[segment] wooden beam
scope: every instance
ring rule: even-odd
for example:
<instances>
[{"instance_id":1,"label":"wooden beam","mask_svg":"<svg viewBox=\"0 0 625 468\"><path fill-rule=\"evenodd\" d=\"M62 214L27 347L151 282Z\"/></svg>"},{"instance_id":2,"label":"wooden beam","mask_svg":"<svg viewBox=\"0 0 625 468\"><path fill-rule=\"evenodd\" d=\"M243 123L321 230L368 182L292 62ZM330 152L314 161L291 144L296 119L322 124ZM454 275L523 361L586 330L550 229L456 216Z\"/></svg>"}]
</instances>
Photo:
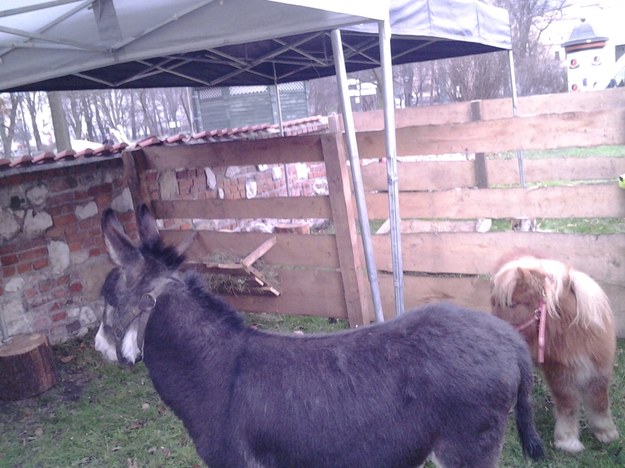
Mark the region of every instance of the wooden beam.
<instances>
[{"instance_id":1,"label":"wooden beam","mask_svg":"<svg viewBox=\"0 0 625 468\"><path fill-rule=\"evenodd\" d=\"M282 164L298 162L319 162L323 160L320 135L304 135L284 138L274 138L254 140L239 140L227 142L209 143L193 145L175 145L171 146L159 145L142 148L146 158L146 169L164 170L182 168L189 169L224 166L240 166L266 164Z\"/></svg>"},{"instance_id":2,"label":"wooden beam","mask_svg":"<svg viewBox=\"0 0 625 468\"><path fill-rule=\"evenodd\" d=\"M417 151L421 154L440 154L514 151L520 149L528 150L579 147L589 147L601 145L625 145L625 108L620 108L588 112L573 112L561 114L547 114L522 117L512 117L486 121L442 125L426 125L397 128L397 150L399 156L412 156ZM384 132L379 131L357 133L357 142L363 158L378 158L385 154Z\"/></svg>"},{"instance_id":3,"label":"wooden beam","mask_svg":"<svg viewBox=\"0 0 625 468\"><path fill-rule=\"evenodd\" d=\"M322 218L329 219L331 216L330 201L328 196L314 196L310 197L280 197L234 200L222 200L218 199L204 200L156 200L152 202L154 216L161 219L184 218L222 219L291 218Z\"/></svg>"},{"instance_id":4,"label":"wooden beam","mask_svg":"<svg viewBox=\"0 0 625 468\"><path fill-rule=\"evenodd\" d=\"M351 327L374 322L374 316L369 285L366 279L366 270L364 264L364 255L362 247L356 228L356 219L347 164L347 158L342 133L334 133L322 136L323 151L325 160L332 215L332 219L336 234L337 248L348 316Z\"/></svg>"},{"instance_id":5,"label":"wooden beam","mask_svg":"<svg viewBox=\"0 0 625 468\"><path fill-rule=\"evenodd\" d=\"M625 192L615 184L602 184L529 188L493 189L459 189L440 192L413 192L400 194L400 209L404 219L415 218L446 218L455 219L524 217L531 218L539 217L560 219L564 218L609 217L620 218L625 217ZM385 193L373 193L365 197L371 219L388 219L388 205Z\"/></svg>"}]
</instances>

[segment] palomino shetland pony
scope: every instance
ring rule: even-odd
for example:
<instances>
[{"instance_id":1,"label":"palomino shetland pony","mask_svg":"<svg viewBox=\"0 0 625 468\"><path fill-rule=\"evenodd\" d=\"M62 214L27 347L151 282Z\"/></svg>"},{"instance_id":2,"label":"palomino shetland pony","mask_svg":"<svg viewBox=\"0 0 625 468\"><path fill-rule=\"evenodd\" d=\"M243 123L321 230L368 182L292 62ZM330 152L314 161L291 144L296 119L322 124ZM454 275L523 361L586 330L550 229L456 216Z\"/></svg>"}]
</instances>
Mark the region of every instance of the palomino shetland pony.
<instances>
[{"instance_id":1,"label":"palomino shetland pony","mask_svg":"<svg viewBox=\"0 0 625 468\"><path fill-rule=\"evenodd\" d=\"M517 327L528 343L535 362L542 370L553 397L556 423L554 436L556 448L575 453L585 449L579 438L579 398L584 405L590 427L599 441L608 442L615 440L619 436L611 415L609 404L608 389L612 374L615 355L615 336L612 313L607 297L598 284L587 275L557 261L528 255L524 255L504 263L492 278L491 287L492 312Z\"/></svg>"},{"instance_id":2,"label":"palomino shetland pony","mask_svg":"<svg viewBox=\"0 0 625 468\"><path fill-rule=\"evenodd\" d=\"M203 288L198 277L177 270L183 259L173 249L162 245L154 220L144 205L136 209L142 246L133 245L110 209L103 213L102 228L111 257L118 266L107 278L102 292L107 305L95 346L107 356L134 362L141 354L160 397L184 423L201 458L211 467L413 467L421 464L431 455L444 467L497 467L509 410L515 404L517 425L523 451L534 460L543 457L543 445L534 427L531 407L532 365L527 345L510 325L490 315L445 305L428 306L386 323L333 334L310 336L276 334L248 328L238 313Z\"/></svg>"}]
</instances>

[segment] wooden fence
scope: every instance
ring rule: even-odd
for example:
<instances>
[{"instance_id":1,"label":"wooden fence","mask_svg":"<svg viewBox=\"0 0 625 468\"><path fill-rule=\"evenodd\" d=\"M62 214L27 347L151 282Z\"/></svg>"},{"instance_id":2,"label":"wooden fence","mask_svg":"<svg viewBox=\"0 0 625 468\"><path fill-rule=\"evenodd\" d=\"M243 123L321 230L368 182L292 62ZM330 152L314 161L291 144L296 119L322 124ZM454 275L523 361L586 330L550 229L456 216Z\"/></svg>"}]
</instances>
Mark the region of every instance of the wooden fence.
<instances>
[{"instance_id":1,"label":"wooden fence","mask_svg":"<svg viewBox=\"0 0 625 468\"><path fill-rule=\"evenodd\" d=\"M349 319L352 324L370 323L373 319L369 288L363 264L362 246L357 232L344 145L340 133L335 132L330 134L188 145L152 146L123 153L125 174L134 200L148 203L157 219L249 219L253 218L294 219L331 219L336 234L307 235L294 233L224 232L198 230L187 255L192 262L210 264L215 256L228 255L230 264L235 259L242 259L275 237L275 244L261 257L265 268L272 270L280 295L240 295L227 297L228 302L242 311L309 315ZM205 199L162 199L162 193L151 183L170 171L237 166L294 164L300 162L314 163L325 162L330 196L279 197L230 200L217 198ZM183 230L165 229L160 231L167 242L180 243L190 235Z\"/></svg>"},{"instance_id":2,"label":"wooden fence","mask_svg":"<svg viewBox=\"0 0 625 468\"><path fill-rule=\"evenodd\" d=\"M455 161L429 160L399 162L400 214L409 226L402 235L406 308L441 299L484 310L489 310L489 277L498 259L510 250L525 248L541 251L577 267L594 277L608 293L617 316L618 334L625 337L625 234L566 234L551 232L451 232L440 227L480 219L554 218L625 218L625 190L619 189L615 178L625 171L625 152L618 157L604 157L594 148L603 145L625 145L625 93L620 89L598 92L520 98L516 118L509 99L405 109L396 111L398 156L458 154ZM371 300L357 228L344 143L340 133L260 140L175 146L155 146L124 153L126 175L134 200L149 202L157 218L331 218L335 234L307 235L199 231L188 255L193 261L204 262L214 253L226 252L242 258L273 236L277 241L262 259L277 270L281 296L229 296L228 301L241 310L349 318L351 325L372 322ZM152 173L193 168L323 161L326 166L330 196L257 198L250 200L163 200L148 189ZM361 158L371 163L362 165L369 219L384 221L388 216L386 163L378 161L384 154L383 118L380 112L355 114L358 144ZM385 316L394 314L391 256L390 236L378 233L373 239ZM520 187L516 151L587 148L592 157L524 158L526 187ZM179 242L189 234L183 231L163 230L168 241ZM413 229L418 219L439 227L435 231ZM512 158L491 158L507 151Z\"/></svg>"},{"instance_id":3,"label":"wooden fence","mask_svg":"<svg viewBox=\"0 0 625 468\"><path fill-rule=\"evenodd\" d=\"M619 336L625 336L625 234L566 234L554 232L451 232L458 221L473 226L480 219L548 218L553 219L618 218L625 224L625 191L617 186L618 175L625 172L625 148L616 152L619 157L604 157L597 145L625 145L625 93L622 89L593 93L538 96L519 99L518 117L512 117L511 101L507 99L397 111L398 152L400 156L465 154L475 156L474 160L399 162L400 215L405 220L427 219L427 223L407 222L402 237L403 262L405 271L405 305L409 307L436 300L450 300L474 308L489 310L489 279L500 256L516 249L531 249L571 264L594 277L608 293L616 315ZM381 162L362 167L369 215L373 219L386 219L388 215L385 163ZM379 157L383 152L382 114L374 112L357 115L358 142L362 157ZM575 152L577 157L524 158L526 188L521 187L516 151L553 150L563 154ZM391 250L389 235L376 235L373 240L378 269L391 271ZM381 275L381 290L385 314L390 315L394 310L392 276ZM507 153L507 158L493 158L494 154Z\"/></svg>"}]
</instances>

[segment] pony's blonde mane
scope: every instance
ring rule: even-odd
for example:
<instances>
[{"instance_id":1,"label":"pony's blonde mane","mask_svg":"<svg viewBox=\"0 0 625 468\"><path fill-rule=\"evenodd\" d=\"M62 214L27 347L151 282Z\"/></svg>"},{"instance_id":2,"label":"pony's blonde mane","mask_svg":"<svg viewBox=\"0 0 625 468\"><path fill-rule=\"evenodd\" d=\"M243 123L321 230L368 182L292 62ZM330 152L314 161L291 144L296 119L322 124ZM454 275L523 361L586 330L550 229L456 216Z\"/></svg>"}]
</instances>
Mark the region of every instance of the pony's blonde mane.
<instances>
[{"instance_id":1,"label":"pony's blonde mane","mask_svg":"<svg viewBox=\"0 0 625 468\"><path fill-rule=\"evenodd\" d=\"M578 323L587 328L591 325L604 329L612 322L612 313L607 296L596 282L586 274L573 269L556 260L538 258L531 256L523 256L506 263L493 277L492 297L498 303L507 306L512 305L512 298L518 279L518 269L532 271L539 271L545 275L545 282L540 286L548 314L555 319L560 318L559 299L563 292L568 278L570 282L570 287L577 300L577 307L572 322L572 326Z\"/></svg>"}]
</instances>

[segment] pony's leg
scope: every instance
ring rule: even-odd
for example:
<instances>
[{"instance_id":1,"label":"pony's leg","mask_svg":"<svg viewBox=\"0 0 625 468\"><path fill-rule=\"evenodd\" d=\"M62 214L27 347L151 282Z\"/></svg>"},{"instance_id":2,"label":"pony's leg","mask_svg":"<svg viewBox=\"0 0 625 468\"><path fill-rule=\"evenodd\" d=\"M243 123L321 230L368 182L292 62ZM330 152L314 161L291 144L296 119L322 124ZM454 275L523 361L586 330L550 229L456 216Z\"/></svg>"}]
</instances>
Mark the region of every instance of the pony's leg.
<instances>
[{"instance_id":1,"label":"pony's leg","mask_svg":"<svg viewBox=\"0 0 625 468\"><path fill-rule=\"evenodd\" d=\"M551 392L554 402L555 427L554 434L554 440L556 448L571 453L578 453L584 450L584 446L579 439L579 406L578 397L573 379L567 378L566 373L560 369L557 372L545 370L544 374Z\"/></svg>"},{"instance_id":2,"label":"pony's leg","mask_svg":"<svg viewBox=\"0 0 625 468\"><path fill-rule=\"evenodd\" d=\"M609 379L603 376L597 376L585 385L581 390L585 408L587 414L588 422L596 438L601 442L606 443L618 439L619 435L611 414L608 391Z\"/></svg>"}]
</instances>

